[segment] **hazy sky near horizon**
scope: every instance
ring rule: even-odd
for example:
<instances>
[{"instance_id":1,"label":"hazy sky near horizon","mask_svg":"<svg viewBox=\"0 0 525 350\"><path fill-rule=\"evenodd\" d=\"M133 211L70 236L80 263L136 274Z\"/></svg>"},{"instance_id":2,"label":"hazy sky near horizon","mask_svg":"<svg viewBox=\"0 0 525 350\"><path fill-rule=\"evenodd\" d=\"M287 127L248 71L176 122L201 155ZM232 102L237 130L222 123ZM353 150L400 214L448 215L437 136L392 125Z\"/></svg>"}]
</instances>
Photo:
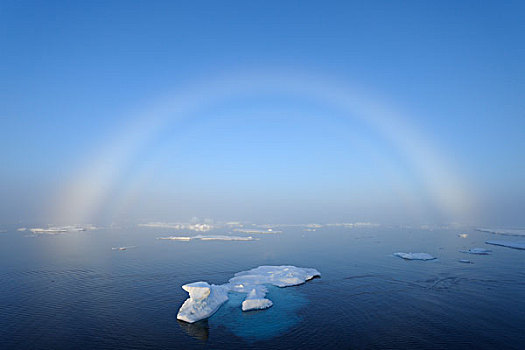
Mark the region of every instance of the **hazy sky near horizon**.
<instances>
[{"instance_id":1,"label":"hazy sky near horizon","mask_svg":"<svg viewBox=\"0 0 525 350\"><path fill-rule=\"evenodd\" d=\"M468 221L501 226L525 226L525 3L521 1L377 1L373 2L251 1L103 1L81 2L49 1L3 1L0 5L0 135L2 171L0 175L0 222L51 220L49 208L74 206L89 196L79 192L99 192L93 220L183 220L195 216L219 219L291 222L306 221L366 221L403 223L463 219L446 216L435 202L441 188L459 188L470 203ZM308 94L283 93L278 79L274 90L219 97L233 85L220 82L231 77L238 91L251 79L268 75L307 86L320 95L330 94L324 82L334 82L334 91L354 91L348 99L366 100L366 108L378 108L379 124L353 110L340 109L327 98L312 99ZM78 189L65 200L61 194L82 175L92 181L89 188ZM175 116L178 104L192 88L190 111ZM422 143L439 158L411 148ZM399 122L380 112L385 109L400 117ZM169 119L157 123L157 114Z\"/></svg>"}]
</instances>

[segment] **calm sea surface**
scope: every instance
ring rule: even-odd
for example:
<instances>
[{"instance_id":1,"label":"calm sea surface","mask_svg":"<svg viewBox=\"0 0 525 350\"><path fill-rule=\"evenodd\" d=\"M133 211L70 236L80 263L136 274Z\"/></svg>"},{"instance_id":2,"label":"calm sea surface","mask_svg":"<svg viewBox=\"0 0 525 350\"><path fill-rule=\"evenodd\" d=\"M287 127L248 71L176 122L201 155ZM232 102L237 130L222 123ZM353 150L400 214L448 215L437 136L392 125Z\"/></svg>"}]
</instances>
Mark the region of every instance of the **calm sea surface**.
<instances>
[{"instance_id":1,"label":"calm sea surface","mask_svg":"<svg viewBox=\"0 0 525 350\"><path fill-rule=\"evenodd\" d=\"M0 234L0 349L116 349L151 349L168 348L183 349L222 348L263 349L267 348L370 349L377 348L422 349L465 348L488 349L525 349L525 251L486 245L485 239L517 239L469 230L443 229L437 230L379 227L358 228L326 227L310 233L301 227L284 227L282 233L253 235L258 241L164 241L155 238L175 234L175 230L140 227L104 229L50 236L29 237L29 232L19 232L13 227ZM240 309L243 295L232 294L229 301L209 320L190 325L176 320L176 313L188 294L181 289L182 284L202 280L222 285L237 272L250 269L261 265L291 265L316 268L323 276L300 286L284 288L271 287L268 296L275 304L268 310L243 313ZM398 251L426 252L438 257L433 261L406 261L391 255ZM457 251L475 247L491 249L493 254L485 256L467 255ZM125 251L112 251L112 247L137 246ZM229 230L216 230L207 234L228 234ZM459 259L470 259L472 264L459 263ZM467 238L459 238L458 233L469 233Z\"/></svg>"}]
</instances>

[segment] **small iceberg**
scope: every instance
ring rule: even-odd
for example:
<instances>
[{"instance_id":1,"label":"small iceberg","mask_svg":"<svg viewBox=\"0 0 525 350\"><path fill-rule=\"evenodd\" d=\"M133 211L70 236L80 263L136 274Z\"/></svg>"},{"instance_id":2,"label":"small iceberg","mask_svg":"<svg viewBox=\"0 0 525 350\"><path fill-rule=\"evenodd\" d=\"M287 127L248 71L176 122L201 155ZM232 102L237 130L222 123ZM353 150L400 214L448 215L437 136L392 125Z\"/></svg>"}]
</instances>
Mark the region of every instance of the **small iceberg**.
<instances>
[{"instance_id":1,"label":"small iceberg","mask_svg":"<svg viewBox=\"0 0 525 350\"><path fill-rule=\"evenodd\" d=\"M525 241L520 241L516 242L510 241L490 240L485 242L487 244L502 246L515 249L525 250Z\"/></svg>"},{"instance_id":2,"label":"small iceberg","mask_svg":"<svg viewBox=\"0 0 525 350\"><path fill-rule=\"evenodd\" d=\"M410 253L398 252L393 254L395 256L402 258L406 260L422 260L424 261L437 259L431 255L427 253Z\"/></svg>"},{"instance_id":3,"label":"small iceberg","mask_svg":"<svg viewBox=\"0 0 525 350\"><path fill-rule=\"evenodd\" d=\"M177 319L190 323L196 322L202 319L208 318L216 312L222 304L228 300L228 290L227 286L223 286L211 285L206 282L197 282L189 284L183 285L182 288L189 293L189 297L181 307L177 315Z\"/></svg>"},{"instance_id":4,"label":"small iceberg","mask_svg":"<svg viewBox=\"0 0 525 350\"><path fill-rule=\"evenodd\" d=\"M248 293L246 299L242 303L242 311L258 310L270 308L274 303L270 300L265 298L267 291L266 287L262 286L256 286Z\"/></svg>"},{"instance_id":5,"label":"small iceberg","mask_svg":"<svg viewBox=\"0 0 525 350\"><path fill-rule=\"evenodd\" d=\"M489 250L481 248L470 248L472 249L464 250L460 250L460 252L468 254L483 255L489 255L491 252L491 250Z\"/></svg>"},{"instance_id":6,"label":"small iceberg","mask_svg":"<svg viewBox=\"0 0 525 350\"><path fill-rule=\"evenodd\" d=\"M230 279L228 283L221 285L211 285L206 282L196 282L182 286L183 289L188 292L190 297L184 302L177 315L177 319L191 323L208 318L215 313L224 302L228 300L228 292L246 293L247 295L241 306L242 311L258 310L268 308L272 306L273 302L265 297L268 291L264 284L268 284L280 287L296 286L304 283L312 278L320 276L319 272L312 268L301 268L293 266L261 266L250 270L237 273Z\"/></svg>"}]
</instances>

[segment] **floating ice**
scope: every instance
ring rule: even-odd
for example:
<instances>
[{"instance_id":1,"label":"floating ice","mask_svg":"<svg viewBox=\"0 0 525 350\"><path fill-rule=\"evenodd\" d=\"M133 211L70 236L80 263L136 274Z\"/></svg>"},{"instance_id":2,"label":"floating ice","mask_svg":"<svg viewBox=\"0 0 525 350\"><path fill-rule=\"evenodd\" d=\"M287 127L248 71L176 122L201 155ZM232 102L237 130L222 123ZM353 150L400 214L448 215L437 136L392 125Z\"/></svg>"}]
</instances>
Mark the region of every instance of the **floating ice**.
<instances>
[{"instance_id":1,"label":"floating ice","mask_svg":"<svg viewBox=\"0 0 525 350\"><path fill-rule=\"evenodd\" d=\"M502 246L515 249L525 250L525 241L520 241L516 242L510 241L490 240L485 242L487 244Z\"/></svg>"},{"instance_id":2,"label":"floating ice","mask_svg":"<svg viewBox=\"0 0 525 350\"><path fill-rule=\"evenodd\" d=\"M175 223L154 222L139 224L137 225L142 227L159 228L168 228L172 229L181 230L186 229L201 232L206 232L213 229L214 227L213 225L205 223L201 224L197 223L193 224Z\"/></svg>"},{"instance_id":3,"label":"floating ice","mask_svg":"<svg viewBox=\"0 0 525 350\"><path fill-rule=\"evenodd\" d=\"M229 292L248 293L242 304L242 310L245 311L268 308L273 305L273 302L265 297L268 290L264 285L269 284L279 287L295 286L303 283L321 274L317 270L310 268L300 268L293 266L261 266L254 269L237 273L230 279L228 283L220 286L210 285L205 282L198 282L182 286L190 295L190 299L189 297L180 308L177 319L191 323L210 317L228 298L227 293Z\"/></svg>"},{"instance_id":4,"label":"floating ice","mask_svg":"<svg viewBox=\"0 0 525 350\"><path fill-rule=\"evenodd\" d=\"M246 311L264 309L271 307L274 303L270 300L265 298L267 291L266 287L262 286L257 286L251 290L248 294L246 298L242 303L242 311Z\"/></svg>"},{"instance_id":5,"label":"floating ice","mask_svg":"<svg viewBox=\"0 0 525 350\"><path fill-rule=\"evenodd\" d=\"M211 285L206 282L196 282L189 284L183 285L182 288L189 293L190 297L186 300L179 310L177 315L177 319L190 323L192 323L209 317L215 313L224 302L228 300L228 287L224 285L220 286L215 285Z\"/></svg>"},{"instance_id":6,"label":"floating ice","mask_svg":"<svg viewBox=\"0 0 525 350\"><path fill-rule=\"evenodd\" d=\"M398 252L393 255L402 258L406 260L430 260L437 259L431 255L427 253L408 253Z\"/></svg>"},{"instance_id":7,"label":"floating ice","mask_svg":"<svg viewBox=\"0 0 525 350\"><path fill-rule=\"evenodd\" d=\"M210 240L233 241L251 241L256 239L250 236L246 237L237 236L215 235L198 235L196 236L177 236L159 237L156 239L161 240L174 240L179 241L202 240L207 241Z\"/></svg>"},{"instance_id":8,"label":"floating ice","mask_svg":"<svg viewBox=\"0 0 525 350\"><path fill-rule=\"evenodd\" d=\"M128 249L135 248L135 246L125 246L121 247L115 247L111 249L113 250L124 251Z\"/></svg>"},{"instance_id":9,"label":"floating ice","mask_svg":"<svg viewBox=\"0 0 525 350\"><path fill-rule=\"evenodd\" d=\"M470 248L472 249L464 250L460 250L460 252L469 254L482 255L489 255L491 252L491 250L489 250L481 248Z\"/></svg>"},{"instance_id":10,"label":"floating ice","mask_svg":"<svg viewBox=\"0 0 525 350\"><path fill-rule=\"evenodd\" d=\"M253 234L267 234L282 233L282 231L278 230L274 230L271 228L267 229L234 229L234 231L239 232Z\"/></svg>"},{"instance_id":11,"label":"floating ice","mask_svg":"<svg viewBox=\"0 0 525 350\"><path fill-rule=\"evenodd\" d=\"M514 236L525 236L525 229L498 229L482 228L478 228L475 230L482 232L486 232L496 234Z\"/></svg>"},{"instance_id":12,"label":"floating ice","mask_svg":"<svg viewBox=\"0 0 525 350\"><path fill-rule=\"evenodd\" d=\"M70 232L78 232L83 231L92 230L96 229L96 227L89 225L87 226L51 226L47 228L31 228L30 231L34 234L47 234L51 235L58 234L62 234ZM19 231L23 231L21 230L19 229Z\"/></svg>"}]
</instances>

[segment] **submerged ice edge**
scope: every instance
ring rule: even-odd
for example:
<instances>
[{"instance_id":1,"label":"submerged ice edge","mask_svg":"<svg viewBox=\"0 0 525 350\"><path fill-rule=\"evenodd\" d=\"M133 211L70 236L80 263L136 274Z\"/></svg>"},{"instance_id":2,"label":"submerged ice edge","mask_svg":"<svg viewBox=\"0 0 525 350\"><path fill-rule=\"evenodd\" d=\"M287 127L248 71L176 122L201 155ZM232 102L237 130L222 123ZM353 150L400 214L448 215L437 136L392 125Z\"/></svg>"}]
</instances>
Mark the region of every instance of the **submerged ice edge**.
<instances>
[{"instance_id":1,"label":"submerged ice edge","mask_svg":"<svg viewBox=\"0 0 525 350\"><path fill-rule=\"evenodd\" d=\"M247 295L242 304L242 311L265 309L273 305L272 301L265 298L267 291L265 284L270 284L279 287L293 286L302 284L311 279L320 275L319 271L312 268L301 268L293 266L260 266L250 270L237 273L230 279L228 283L221 285L211 285L206 282L195 282L181 286L189 294L189 298L182 305L177 315L177 319L187 322L192 323L208 318L216 312L224 302L228 301L228 292L246 293Z\"/></svg>"}]
</instances>

